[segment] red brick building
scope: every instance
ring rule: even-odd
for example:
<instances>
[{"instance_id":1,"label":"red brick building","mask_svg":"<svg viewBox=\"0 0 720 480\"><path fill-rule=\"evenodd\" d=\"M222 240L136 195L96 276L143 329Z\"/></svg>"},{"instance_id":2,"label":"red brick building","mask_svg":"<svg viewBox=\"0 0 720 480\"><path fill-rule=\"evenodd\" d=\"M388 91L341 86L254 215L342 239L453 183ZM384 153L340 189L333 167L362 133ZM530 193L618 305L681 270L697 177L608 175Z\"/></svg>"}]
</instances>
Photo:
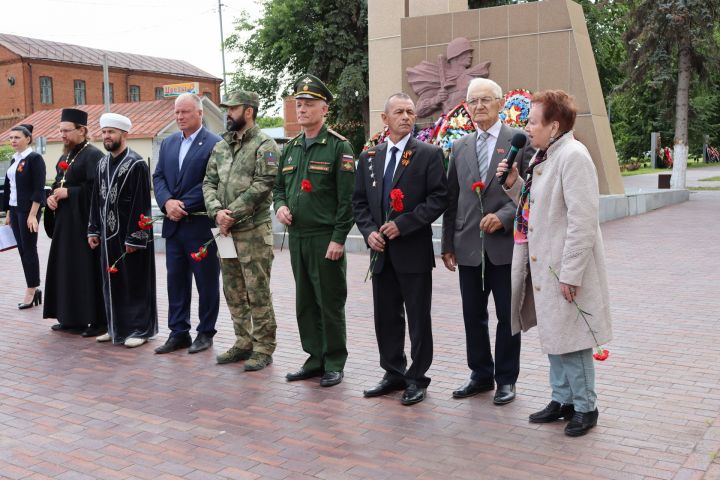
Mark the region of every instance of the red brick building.
<instances>
[{"instance_id":1,"label":"red brick building","mask_svg":"<svg viewBox=\"0 0 720 480\"><path fill-rule=\"evenodd\" d=\"M103 56L107 55L108 62L111 103L150 101L163 98L163 85L190 82L199 82L200 92L214 102L219 102L221 80L184 61L117 52L5 34L0 34L0 132L37 111L83 105L102 104L104 100L103 73Z\"/></svg>"}]
</instances>

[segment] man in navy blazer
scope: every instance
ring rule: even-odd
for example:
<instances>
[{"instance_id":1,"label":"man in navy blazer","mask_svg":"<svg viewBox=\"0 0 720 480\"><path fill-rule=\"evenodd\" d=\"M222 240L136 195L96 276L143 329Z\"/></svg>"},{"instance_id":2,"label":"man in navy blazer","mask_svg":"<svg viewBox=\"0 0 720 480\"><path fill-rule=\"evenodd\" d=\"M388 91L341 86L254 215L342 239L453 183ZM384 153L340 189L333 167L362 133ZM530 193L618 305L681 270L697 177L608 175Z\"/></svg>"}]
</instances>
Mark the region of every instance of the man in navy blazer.
<instances>
[{"instance_id":1,"label":"man in navy blazer","mask_svg":"<svg viewBox=\"0 0 720 480\"><path fill-rule=\"evenodd\" d=\"M189 347L189 354L207 350L212 344L219 307L219 281L220 267L215 243L208 245L208 255L200 261L194 261L190 255L213 237L210 228L214 226L205 213L202 185L208 160L214 146L221 138L202 125L203 106L201 98L194 94L182 94L175 100L175 118L180 131L163 140L153 178L154 191L158 205L166 216L163 222L162 235L166 240L166 254L168 305L168 326L171 332L165 344L155 349L155 353L162 354ZM196 338L193 342L190 335L190 312L193 275L199 295L199 321Z\"/></svg>"}]
</instances>

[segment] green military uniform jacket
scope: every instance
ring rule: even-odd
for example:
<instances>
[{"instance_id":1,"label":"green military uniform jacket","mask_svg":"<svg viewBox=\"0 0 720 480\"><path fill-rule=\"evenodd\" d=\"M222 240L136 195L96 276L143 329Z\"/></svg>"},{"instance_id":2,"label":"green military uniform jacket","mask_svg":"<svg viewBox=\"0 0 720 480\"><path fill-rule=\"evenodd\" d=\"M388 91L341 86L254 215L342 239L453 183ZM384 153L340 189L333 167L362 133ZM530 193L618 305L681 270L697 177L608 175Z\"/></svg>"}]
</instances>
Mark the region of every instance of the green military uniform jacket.
<instances>
[{"instance_id":1,"label":"green military uniform jacket","mask_svg":"<svg viewBox=\"0 0 720 480\"><path fill-rule=\"evenodd\" d=\"M238 138L237 132L225 132L221 140L215 146L208 162L202 189L208 216L214 221L219 210L228 209L232 211L232 217L238 222L233 225L232 231L245 231L264 223L270 222L270 205L272 201L272 190L278 171L279 148L273 139L263 132L256 125L246 131Z\"/></svg>"},{"instance_id":2,"label":"green military uniform jacket","mask_svg":"<svg viewBox=\"0 0 720 480\"><path fill-rule=\"evenodd\" d=\"M331 233L331 241L344 244L347 236L353 225L353 217L351 200L354 184L355 161L351 145L345 138L323 125L314 142L306 149L305 134L300 134L289 142L283 151L273 192L275 212L284 205L289 208L293 217L292 224L288 229L291 236L307 237L325 233ZM311 185L311 192L302 191L301 184L303 180L308 180Z\"/></svg>"}]
</instances>

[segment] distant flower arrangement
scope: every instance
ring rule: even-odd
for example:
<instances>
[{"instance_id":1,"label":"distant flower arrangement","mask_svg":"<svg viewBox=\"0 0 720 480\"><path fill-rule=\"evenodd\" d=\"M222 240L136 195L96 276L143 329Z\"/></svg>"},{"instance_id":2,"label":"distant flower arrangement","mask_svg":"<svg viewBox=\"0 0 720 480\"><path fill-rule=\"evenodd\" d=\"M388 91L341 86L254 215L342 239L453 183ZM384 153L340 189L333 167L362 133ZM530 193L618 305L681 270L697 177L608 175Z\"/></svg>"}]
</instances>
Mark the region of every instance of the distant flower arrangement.
<instances>
[{"instance_id":1,"label":"distant flower arrangement","mask_svg":"<svg viewBox=\"0 0 720 480\"><path fill-rule=\"evenodd\" d=\"M476 126L472 120L467 104L463 101L449 112L448 112L439 129L436 137L432 143L441 147L446 159L449 157L451 147L454 141L464 136L477 130Z\"/></svg>"},{"instance_id":2,"label":"distant flower arrangement","mask_svg":"<svg viewBox=\"0 0 720 480\"><path fill-rule=\"evenodd\" d=\"M386 140L389 130L387 126L384 126L383 130L379 132L374 135L365 143L363 147L363 151L366 151L370 148L382 143Z\"/></svg>"},{"instance_id":3,"label":"distant flower arrangement","mask_svg":"<svg viewBox=\"0 0 720 480\"><path fill-rule=\"evenodd\" d=\"M504 106L500 113L500 118L502 122L511 127L518 128L524 128L527 122L532 97L532 93L528 90L524 89L517 89L506 92Z\"/></svg>"}]
</instances>

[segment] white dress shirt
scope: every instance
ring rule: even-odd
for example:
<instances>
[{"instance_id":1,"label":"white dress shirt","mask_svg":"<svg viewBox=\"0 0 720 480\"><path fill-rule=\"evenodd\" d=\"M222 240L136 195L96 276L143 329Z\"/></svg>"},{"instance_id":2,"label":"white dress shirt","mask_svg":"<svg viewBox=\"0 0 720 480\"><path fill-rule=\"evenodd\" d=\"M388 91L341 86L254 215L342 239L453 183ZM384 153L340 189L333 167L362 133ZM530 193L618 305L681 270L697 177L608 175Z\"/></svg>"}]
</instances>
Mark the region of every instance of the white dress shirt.
<instances>
[{"instance_id":1,"label":"white dress shirt","mask_svg":"<svg viewBox=\"0 0 720 480\"><path fill-rule=\"evenodd\" d=\"M488 152L488 164L492 159L495 148L501 129L501 121L499 120L494 124L486 131L489 135L485 142L486 147ZM483 130L477 130L478 136L476 142L479 142L479 135Z\"/></svg>"},{"instance_id":2,"label":"white dress shirt","mask_svg":"<svg viewBox=\"0 0 720 480\"><path fill-rule=\"evenodd\" d=\"M397 147L398 151L396 154L396 158L395 169L393 172L393 178L396 171L402 155L409 140L411 132L404 137L396 144L391 141L389 135L386 139L388 146L387 148L383 175L385 174L392 155L391 152L392 147Z\"/></svg>"},{"instance_id":3,"label":"white dress shirt","mask_svg":"<svg viewBox=\"0 0 720 480\"><path fill-rule=\"evenodd\" d=\"M17 206L17 198L16 175L16 171L19 164L22 160L26 158L29 154L33 152L32 148L28 147L22 152L16 152L13 156L14 161L11 165L6 172L6 174L9 180L10 188L9 201L9 205L15 207Z\"/></svg>"},{"instance_id":4,"label":"white dress shirt","mask_svg":"<svg viewBox=\"0 0 720 480\"><path fill-rule=\"evenodd\" d=\"M179 171L182 167L184 159L193 143L197 135L202 128L202 125L198 130L188 137L184 137L184 135L181 131L181 135L183 135L179 152Z\"/></svg>"}]
</instances>

